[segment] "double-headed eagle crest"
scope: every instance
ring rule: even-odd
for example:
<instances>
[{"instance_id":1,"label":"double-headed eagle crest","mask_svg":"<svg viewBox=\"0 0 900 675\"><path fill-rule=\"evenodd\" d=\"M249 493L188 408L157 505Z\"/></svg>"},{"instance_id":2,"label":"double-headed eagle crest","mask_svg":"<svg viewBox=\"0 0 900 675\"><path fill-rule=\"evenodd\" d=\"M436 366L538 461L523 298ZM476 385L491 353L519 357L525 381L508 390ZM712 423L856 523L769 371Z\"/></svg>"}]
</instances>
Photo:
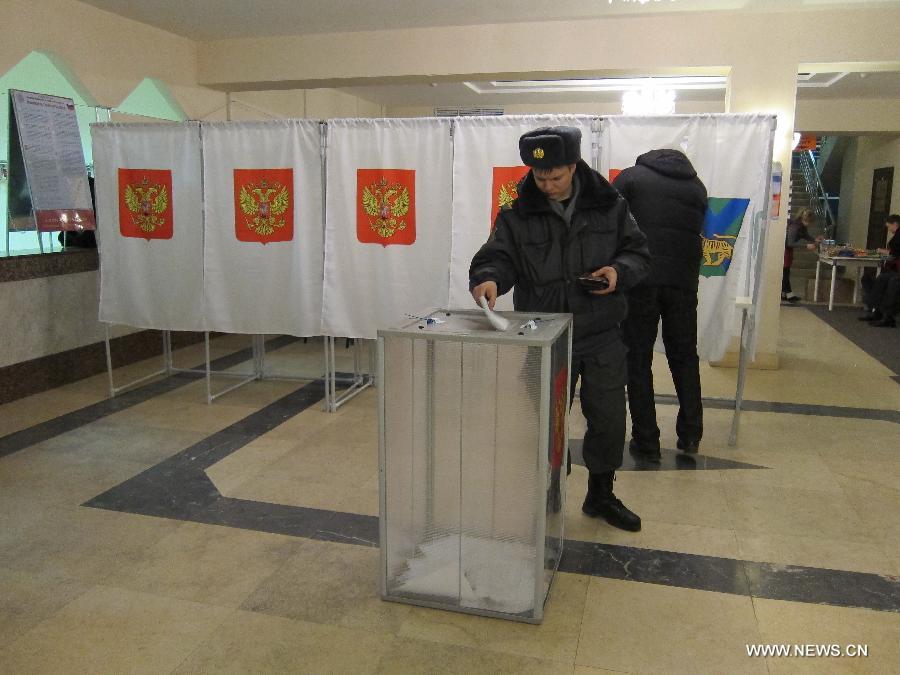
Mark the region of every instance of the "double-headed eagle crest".
<instances>
[{"instance_id":1,"label":"double-headed eagle crest","mask_svg":"<svg viewBox=\"0 0 900 675\"><path fill-rule=\"evenodd\" d=\"M518 196L517 189L517 181L512 180L500 185L498 192L498 206L501 210L504 209L509 208Z\"/></svg>"},{"instance_id":2,"label":"double-headed eagle crest","mask_svg":"<svg viewBox=\"0 0 900 675\"><path fill-rule=\"evenodd\" d=\"M362 198L363 209L370 218L369 223L372 230L382 238L389 238L397 231L403 231L406 227L406 221L400 220L408 214L410 203L410 196L408 188L398 183L388 185L386 179L382 178L379 182L366 186L363 191Z\"/></svg>"},{"instance_id":3,"label":"double-headed eagle crest","mask_svg":"<svg viewBox=\"0 0 900 675\"><path fill-rule=\"evenodd\" d=\"M124 194L124 201L131 214L133 223L144 232L150 233L164 224L165 220L162 214L167 210L169 199L165 185L155 184L151 185L145 176L139 185L126 184Z\"/></svg>"},{"instance_id":4,"label":"double-headed eagle crest","mask_svg":"<svg viewBox=\"0 0 900 675\"><path fill-rule=\"evenodd\" d=\"M277 182L270 184L264 179L257 185L250 184L241 186L239 201L247 226L259 236L271 235L277 229L285 226L284 214L290 206L290 197L287 187Z\"/></svg>"}]
</instances>

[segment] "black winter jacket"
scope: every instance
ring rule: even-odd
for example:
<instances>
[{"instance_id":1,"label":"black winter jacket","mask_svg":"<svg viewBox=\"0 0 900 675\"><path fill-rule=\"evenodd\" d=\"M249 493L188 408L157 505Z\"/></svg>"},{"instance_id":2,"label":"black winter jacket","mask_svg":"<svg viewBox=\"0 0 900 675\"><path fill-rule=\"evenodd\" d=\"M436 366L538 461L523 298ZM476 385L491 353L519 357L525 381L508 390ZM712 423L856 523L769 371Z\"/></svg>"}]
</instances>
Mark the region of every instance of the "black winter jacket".
<instances>
[{"instance_id":1,"label":"black winter jacket","mask_svg":"<svg viewBox=\"0 0 900 675\"><path fill-rule=\"evenodd\" d=\"M662 149L648 152L639 156L634 167L623 170L615 179L613 185L626 199L638 225L648 238L650 252L653 259L650 272L642 285L655 286L672 286L691 291L697 291L702 252L702 229L707 207L707 191L688 158L677 150Z\"/></svg>"},{"instance_id":2,"label":"black winter jacket","mask_svg":"<svg viewBox=\"0 0 900 675\"><path fill-rule=\"evenodd\" d=\"M488 280L496 281L500 295L514 287L515 310L533 312L569 312L574 315L573 352L584 356L603 348L614 336L606 332L617 327L626 318L627 306L624 292L643 279L649 266L649 254L644 234L638 229L625 202L603 177L579 160L576 170L579 189L570 226L552 209L548 199L537 187L532 172L528 173L519 186L518 199L497 215L494 232L474 257L470 267L470 283L472 287ZM608 265L614 267L618 275L616 292L602 296L592 295L578 284L577 277Z\"/></svg>"}]
</instances>

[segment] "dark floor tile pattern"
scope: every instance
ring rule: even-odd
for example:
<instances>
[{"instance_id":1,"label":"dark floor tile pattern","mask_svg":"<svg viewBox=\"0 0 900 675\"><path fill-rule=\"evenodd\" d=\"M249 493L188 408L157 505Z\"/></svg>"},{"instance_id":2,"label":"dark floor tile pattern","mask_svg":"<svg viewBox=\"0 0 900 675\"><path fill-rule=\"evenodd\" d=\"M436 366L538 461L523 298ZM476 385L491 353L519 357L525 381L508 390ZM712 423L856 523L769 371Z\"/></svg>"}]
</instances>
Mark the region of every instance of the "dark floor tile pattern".
<instances>
[{"instance_id":1,"label":"dark floor tile pattern","mask_svg":"<svg viewBox=\"0 0 900 675\"><path fill-rule=\"evenodd\" d=\"M157 396L175 390L202 377L192 373L179 373L151 383L69 413L0 438L0 458L99 420L114 413L137 405Z\"/></svg>"},{"instance_id":2,"label":"dark floor tile pattern","mask_svg":"<svg viewBox=\"0 0 900 675\"><path fill-rule=\"evenodd\" d=\"M750 588L742 566L745 561L591 542L566 541L559 569L565 572L575 571L592 576L666 585L740 595L749 595Z\"/></svg>"},{"instance_id":3,"label":"dark floor tile pattern","mask_svg":"<svg viewBox=\"0 0 900 675\"><path fill-rule=\"evenodd\" d=\"M305 386L87 502L85 506L371 547L378 546L378 517L222 497L204 470L259 436L322 399L325 385L319 380ZM900 582L895 578L871 574L762 563L582 541L566 541L560 570L608 578L801 602L866 608L900 613Z\"/></svg>"},{"instance_id":4,"label":"dark floor tile pattern","mask_svg":"<svg viewBox=\"0 0 900 675\"><path fill-rule=\"evenodd\" d=\"M700 454L686 454L677 450L664 448L660 449L661 459L659 463L648 462L630 455L626 446L622 466L618 471L659 471L734 470L768 469L768 467ZM584 466L582 449L583 439L572 439L568 442L573 464Z\"/></svg>"},{"instance_id":5,"label":"dark floor tile pattern","mask_svg":"<svg viewBox=\"0 0 900 675\"><path fill-rule=\"evenodd\" d=\"M610 578L763 598L816 604L873 609L879 611L900 612L900 581L895 577L875 574L766 563L579 541L566 541L560 571Z\"/></svg>"},{"instance_id":6,"label":"dark floor tile pattern","mask_svg":"<svg viewBox=\"0 0 900 675\"><path fill-rule=\"evenodd\" d=\"M221 495L205 472L208 468L312 405L321 401L324 396L324 385L321 380L302 387L223 430L210 436L85 503L89 507L297 536L318 539L376 546L378 538L377 519L367 516L236 499Z\"/></svg>"},{"instance_id":7,"label":"dark floor tile pattern","mask_svg":"<svg viewBox=\"0 0 900 675\"><path fill-rule=\"evenodd\" d=\"M104 341L89 344L21 362L0 368L0 403L5 403L70 384L92 376L107 372L107 354ZM148 329L109 339L110 356L114 364L119 367L160 356L163 350L162 331ZM204 334L199 332L180 331L170 334L173 349L177 349L204 341Z\"/></svg>"},{"instance_id":8,"label":"dark floor tile pattern","mask_svg":"<svg viewBox=\"0 0 900 675\"><path fill-rule=\"evenodd\" d=\"M203 373L189 372L179 372L170 376L124 392L113 398L107 399L0 438L0 458L99 420L114 413L127 409L161 395L175 390L204 377ZM252 357L252 351L248 348L213 360L210 365L213 370L224 370L243 363ZM298 339L290 336L280 336L266 342L266 351L273 351L292 343ZM205 369L205 362L194 367L194 369Z\"/></svg>"},{"instance_id":9,"label":"dark floor tile pattern","mask_svg":"<svg viewBox=\"0 0 900 675\"><path fill-rule=\"evenodd\" d=\"M811 404L746 400L742 402L742 411L834 417L894 422L900 425L900 411L896 410L848 407ZM703 407L711 409L733 410L736 402L732 399L703 398ZM657 404L670 405L679 405L675 395L656 395L655 400Z\"/></svg>"}]
</instances>

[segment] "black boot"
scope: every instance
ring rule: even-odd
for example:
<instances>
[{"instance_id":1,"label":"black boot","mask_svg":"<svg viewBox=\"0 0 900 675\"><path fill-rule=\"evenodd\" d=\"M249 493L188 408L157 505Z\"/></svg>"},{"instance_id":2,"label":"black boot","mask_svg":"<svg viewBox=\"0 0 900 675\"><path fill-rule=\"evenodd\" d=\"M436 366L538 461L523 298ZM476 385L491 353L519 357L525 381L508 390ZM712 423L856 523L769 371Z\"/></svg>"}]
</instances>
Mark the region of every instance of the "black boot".
<instances>
[{"instance_id":1,"label":"black boot","mask_svg":"<svg viewBox=\"0 0 900 675\"><path fill-rule=\"evenodd\" d=\"M873 309L868 311L862 316L857 318L861 321L874 322L882 320L883 316L881 312L877 309Z\"/></svg>"},{"instance_id":2,"label":"black boot","mask_svg":"<svg viewBox=\"0 0 900 675\"><path fill-rule=\"evenodd\" d=\"M659 447L647 447L640 444L635 439L631 439L628 446L629 452L636 461L640 461L657 464L661 463L661 453Z\"/></svg>"},{"instance_id":3,"label":"black boot","mask_svg":"<svg viewBox=\"0 0 900 675\"><path fill-rule=\"evenodd\" d=\"M636 532L641 530L641 518L628 509L613 493L614 471L600 473L589 473L588 492L581 510L590 517L602 517L611 525L620 529Z\"/></svg>"},{"instance_id":4,"label":"black boot","mask_svg":"<svg viewBox=\"0 0 900 675\"><path fill-rule=\"evenodd\" d=\"M682 452L690 454L697 454L699 451L699 440L696 440L688 438L677 438L676 447Z\"/></svg>"}]
</instances>

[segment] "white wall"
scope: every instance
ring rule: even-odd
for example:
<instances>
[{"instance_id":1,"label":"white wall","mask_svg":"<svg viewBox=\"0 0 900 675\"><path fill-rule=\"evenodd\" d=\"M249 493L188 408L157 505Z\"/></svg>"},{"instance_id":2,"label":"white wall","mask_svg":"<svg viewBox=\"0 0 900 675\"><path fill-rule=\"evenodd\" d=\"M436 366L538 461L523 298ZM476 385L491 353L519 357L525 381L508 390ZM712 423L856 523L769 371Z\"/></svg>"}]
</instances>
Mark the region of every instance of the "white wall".
<instances>
[{"instance_id":1,"label":"white wall","mask_svg":"<svg viewBox=\"0 0 900 675\"><path fill-rule=\"evenodd\" d=\"M841 180L841 202L838 217L838 233L841 239L858 247L865 247L868 228L869 213L874 169L886 167L894 167L890 213L900 213L900 136L862 136L853 140L845 155Z\"/></svg>"},{"instance_id":2,"label":"white wall","mask_svg":"<svg viewBox=\"0 0 900 675\"><path fill-rule=\"evenodd\" d=\"M333 89L300 89L281 91L256 91L236 92L231 94L231 120L256 120L290 118L324 119L338 117L384 117L384 109L379 105L353 95ZM197 118L204 120L226 120L226 96L222 93L220 106Z\"/></svg>"},{"instance_id":3,"label":"white wall","mask_svg":"<svg viewBox=\"0 0 900 675\"><path fill-rule=\"evenodd\" d=\"M621 114L621 103L570 103L506 105L499 103L488 107L498 107L503 109L505 114L514 115L562 114L613 115ZM677 101L675 114L710 113L717 113L726 112L724 101ZM434 112L433 108L422 106L388 106L385 111L385 117L413 117L432 116Z\"/></svg>"},{"instance_id":4,"label":"white wall","mask_svg":"<svg viewBox=\"0 0 900 675\"><path fill-rule=\"evenodd\" d=\"M900 132L900 99L812 99L797 101L795 129L819 135L884 133L893 133Z\"/></svg>"},{"instance_id":5,"label":"white wall","mask_svg":"<svg viewBox=\"0 0 900 675\"><path fill-rule=\"evenodd\" d=\"M272 82L299 87L352 85L375 79L432 81L436 79L461 80L505 75L590 74L613 71L643 74L706 69L723 74L736 65L763 64L760 74L763 78L774 74L767 61L773 57L796 73L798 64L843 61L898 61L895 30L900 20L900 9L845 9L813 12L707 12L621 16L592 20L539 22L337 33L257 39L249 38L204 42L198 46L199 81L209 85L233 83L246 84ZM816 39L797 39L797 35L807 35L813 29Z\"/></svg>"}]
</instances>

